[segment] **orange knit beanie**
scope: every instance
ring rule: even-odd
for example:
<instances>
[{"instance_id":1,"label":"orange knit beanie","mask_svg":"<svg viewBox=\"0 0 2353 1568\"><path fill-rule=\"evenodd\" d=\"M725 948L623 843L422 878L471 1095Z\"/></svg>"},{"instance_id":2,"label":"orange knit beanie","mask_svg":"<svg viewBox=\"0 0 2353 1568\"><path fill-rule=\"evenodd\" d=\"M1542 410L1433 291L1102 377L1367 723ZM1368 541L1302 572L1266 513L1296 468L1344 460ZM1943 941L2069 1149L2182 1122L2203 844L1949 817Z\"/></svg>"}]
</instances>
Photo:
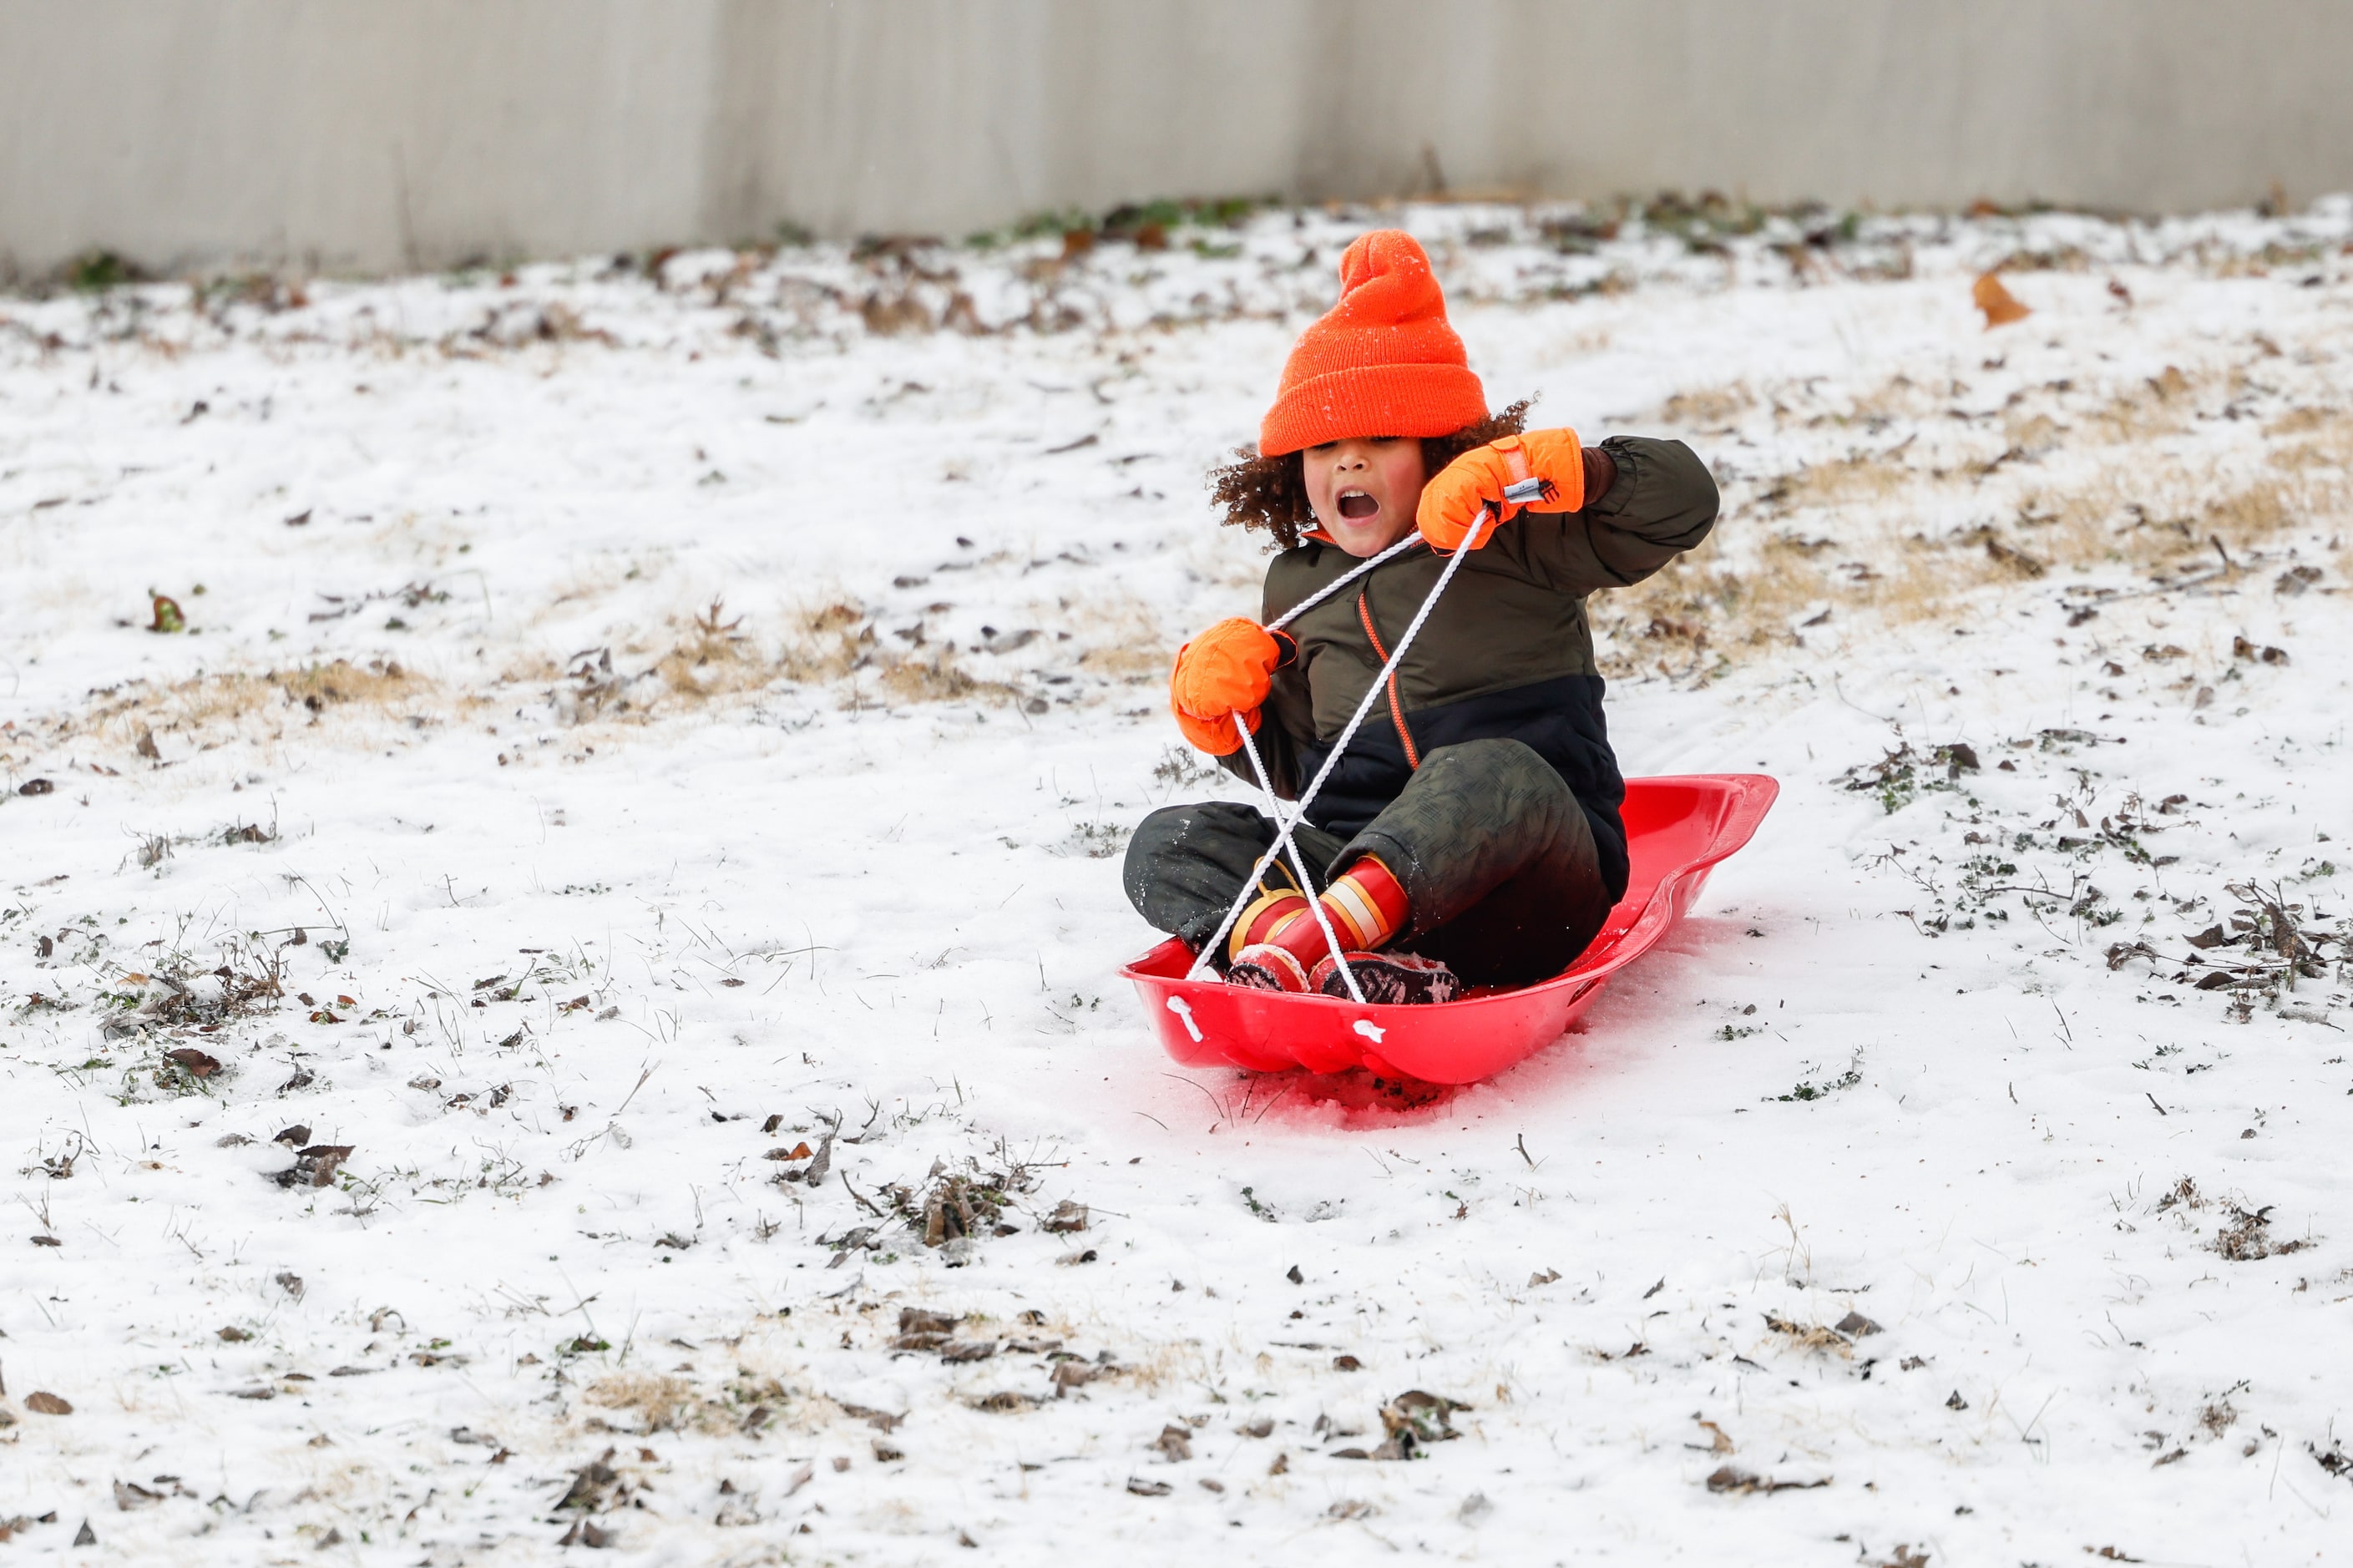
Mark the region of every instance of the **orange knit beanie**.
<instances>
[{"instance_id":1,"label":"orange knit beanie","mask_svg":"<svg viewBox=\"0 0 2353 1568\"><path fill-rule=\"evenodd\" d=\"M1378 230L1363 234L1351 244L1341 260L1342 295L1334 309L1303 332L1286 362L1276 403L1262 420L1260 453L1273 458L1334 440L1377 437L1429 437L1449 435L1487 417L1482 384L1468 369L1464 346L1446 320L1443 296L1421 245L1401 230Z\"/></svg>"}]
</instances>

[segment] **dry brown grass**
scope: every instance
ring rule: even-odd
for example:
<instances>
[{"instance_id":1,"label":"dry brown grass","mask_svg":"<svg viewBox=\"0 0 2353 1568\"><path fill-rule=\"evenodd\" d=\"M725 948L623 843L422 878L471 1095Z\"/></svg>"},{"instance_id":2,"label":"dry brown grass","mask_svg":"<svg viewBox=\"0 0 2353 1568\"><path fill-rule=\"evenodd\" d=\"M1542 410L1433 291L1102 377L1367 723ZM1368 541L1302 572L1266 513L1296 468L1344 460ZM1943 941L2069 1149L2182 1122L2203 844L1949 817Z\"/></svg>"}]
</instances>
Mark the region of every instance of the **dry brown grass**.
<instances>
[{"instance_id":1,"label":"dry brown grass","mask_svg":"<svg viewBox=\"0 0 2353 1568\"><path fill-rule=\"evenodd\" d=\"M723 598L715 595L707 606L679 627L681 638L655 662L654 668L670 694L699 703L717 697L763 689L775 681L775 668L760 658L751 637L742 630L744 616L727 617Z\"/></svg>"},{"instance_id":2,"label":"dry brown grass","mask_svg":"<svg viewBox=\"0 0 2353 1568\"><path fill-rule=\"evenodd\" d=\"M953 650L944 649L926 658L907 655L876 660L877 679L884 691L904 702L973 700L1008 701L1017 699L1019 693L1005 683L981 680L957 667Z\"/></svg>"},{"instance_id":3,"label":"dry brown grass","mask_svg":"<svg viewBox=\"0 0 2353 1568\"><path fill-rule=\"evenodd\" d=\"M1848 418L1867 424L1928 417L1945 404L1949 390L1914 380L1911 376L1899 374L1854 398Z\"/></svg>"},{"instance_id":4,"label":"dry brown grass","mask_svg":"<svg viewBox=\"0 0 2353 1568\"><path fill-rule=\"evenodd\" d=\"M682 1376L645 1372L620 1372L591 1382L585 1393L585 1401L595 1406L635 1415L640 1424L638 1429L647 1433L672 1430L694 1423L708 1404L697 1392L691 1381Z\"/></svg>"},{"instance_id":5,"label":"dry brown grass","mask_svg":"<svg viewBox=\"0 0 2353 1568\"><path fill-rule=\"evenodd\" d=\"M1828 507L1859 501L1882 501L1914 481L1917 475L1896 457L1878 454L1859 454L1844 458L1808 465L1786 479L1779 498L1786 505Z\"/></svg>"},{"instance_id":6,"label":"dry brown grass","mask_svg":"<svg viewBox=\"0 0 2353 1568\"><path fill-rule=\"evenodd\" d=\"M237 721L276 700L282 695L267 676L231 674L201 677L161 686L139 680L105 689L77 728L106 741L135 742L140 730L199 731Z\"/></svg>"},{"instance_id":7,"label":"dry brown grass","mask_svg":"<svg viewBox=\"0 0 2353 1568\"><path fill-rule=\"evenodd\" d=\"M390 659L360 665L338 659L280 670L206 675L164 685L137 680L95 693L96 700L79 715L64 715L54 721L60 736L89 735L103 744L136 752L154 736L181 735L203 746L233 738L251 738L258 721L270 721L275 732L292 723L315 725L332 714L402 719L428 717L444 720L472 701Z\"/></svg>"},{"instance_id":8,"label":"dry brown grass","mask_svg":"<svg viewBox=\"0 0 2353 1568\"><path fill-rule=\"evenodd\" d=\"M2320 469L2353 470L2353 415L2334 409L2302 411L2312 416L2307 418L2284 417L2267 428L2267 433L2283 437L2302 436L2310 437L2276 446L2269 453L2269 462L2275 468L2299 475Z\"/></svg>"},{"instance_id":9,"label":"dry brown grass","mask_svg":"<svg viewBox=\"0 0 2353 1568\"><path fill-rule=\"evenodd\" d=\"M2057 564L2079 568L2121 564L2145 574L2177 569L2186 558L2212 557L2217 540L2232 557L2248 556L2293 527L2328 523L2347 518L2353 491L2348 485L2343 458L2331 458L2236 480L2173 464L2113 464L2076 485L2031 493L2023 511L2040 523L2033 545Z\"/></svg>"},{"instance_id":10,"label":"dry brown grass","mask_svg":"<svg viewBox=\"0 0 2353 1568\"><path fill-rule=\"evenodd\" d=\"M2228 462L2176 456L2156 438L2189 427L2200 394L2240 385L2239 372L2168 370L2163 375L2089 401L2089 413L2057 408L2065 387L2042 388L2053 407L2015 406L2005 421L2013 444L2042 450L2042 466L1911 467L1898 451L1816 462L1758 483L1756 500L1779 525L1774 533L1726 531L1723 543L1676 562L1642 584L1594 601L1595 626L1611 640L1604 671L1706 679L1745 655L1789 647L1816 624L1834 637L1852 621L1883 625L1944 620L1978 612L1985 593L2002 586L2117 567L2156 583L2247 564L2295 530L2333 529L2353 519L2353 417L2329 407L2296 411L2248 436ZM2010 510L2010 521L1933 534L1918 527L1919 517L1983 511L1989 500ZM2021 474L2064 476L2021 485ZM1727 512L1736 525L1744 510L1736 498Z\"/></svg>"},{"instance_id":11,"label":"dry brown grass","mask_svg":"<svg viewBox=\"0 0 2353 1568\"><path fill-rule=\"evenodd\" d=\"M280 744L295 732L329 743L378 744L388 721L413 729L447 725L490 710L512 710L520 695L554 698L563 723L610 730L613 738L663 720L724 708L788 685L839 689L848 705L1022 700L1015 686L976 676L961 667L954 647L937 644L898 650L882 644L870 612L852 601L831 599L790 613L776 641L764 647L756 623L715 599L650 637L627 637L564 663L544 655L521 657L479 684L458 684L425 676L396 660L330 660L277 669L212 674L168 684L134 681L96 691L87 707L18 721L7 739L48 745L88 736L126 769L164 756L158 748L174 737L203 751L232 741Z\"/></svg>"},{"instance_id":12,"label":"dry brown grass","mask_svg":"<svg viewBox=\"0 0 2353 1568\"><path fill-rule=\"evenodd\" d=\"M2307 406L2294 409L2265 426L2263 434L2274 438L2318 431L2334 429L2341 434L2353 430L2353 423L2342 409L2325 406Z\"/></svg>"},{"instance_id":13,"label":"dry brown grass","mask_svg":"<svg viewBox=\"0 0 2353 1568\"><path fill-rule=\"evenodd\" d=\"M1887 623L1929 618L2006 574L2004 565L1983 552L1921 540L1897 542L1889 550L1869 551L1873 564L1778 544L1767 546L1756 566L1736 567L1708 557L1678 560L1642 584L1594 602L1596 628L1609 635L1615 647L1602 660L1604 674L1713 675L1740 658L1790 647L1812 621L1833 627L1859 616Z\"/></svg>"},{"instance_id":14,"label":"dry brown grass","mask_svg":"<svg viewBox=\"0 0 2353 1568\"><path fill-rule=\"evenodd\" d=\"M935 646L893 649L883 645L871 615L858 603L839 598L800 608L788 616L781 641L773 655L762 653L741 616L726 619L724 603L714 598L709 606L680 627L683 635L654 665L670 695L696 703L767 689L780 683L850 687L846 700L863 705L877 691L887 701L912 703L979 700L1000 703L1018 700L1020 694L1008 684L979 679L962 668L953 647Z\"/></svg>"},{"instance_id":15,"label":"dry brown grass","mask_svg":"<svg viewBox=\"0 0 2353 1568\"><path fill-rule=\"evenodd\" d=\"M355 704L364 709L396 711L438 688L394 660L378 660L363 667L340 658L325 664L314 664L264 678L283 692L289 700L318 711L326 707Z\"/></svg>"},{"instance_id":16,"label":"dry brown grass","mask_svg":"<svg viewBox=\"0 0 2353 1568\"><path fill-rule=\"evenodd\" d=\"M1176 651L1155 638L1141 644L1118 644L1089 649L1079 658L1079 666L1089 670L1117 678L1130 684L1147 684L1166 677Z\"/></svg>"},{"instance_id":17,"label":"dry brown grass","mask_svg":"<svg viewBox=\"0 0 2353 1568\"><path fill-rule=\"evenodd\" d=\"M871 614L856 603L837 599L795 613L773 667L776 679L806 685L849 684L849 701L863 704L869 680L888 699L909 702L982 700L995 702L1015 701L1020 694L1005 683L980 679L961 668L953 647L893 650L882 647Z\"/></svg>"},{"instance_id":18,"label":"dry brown grass","mask_svg":"<svg viewBox=\"0 0 2353 1568\"><path fill-rule=\"evenodd\" d=\"M2004 431L2010 450L2015 452L2040 453L2048 451L2061 445L2067 430L2049 413L2036 412L2023 415L2014 414L2004 420Z\"/></svg>"},{"instance_id":19,"label":"dry brown grass","mask_svg":"<svg viewBox=\"0 0 2353 1568\"><path fill-rule=\"evenodd\" d=\"M777 642L765 648L751 616L730 615L723 598L715 597L699 612L675 619L665 636L622 640L617 659L604 648L578 657L568 670L543 658L511 667L501 679L505 685L553 687L560 717L575 726L594 721L629 728L754 697L784 686L839 687L848 705L965 701L1007 702L1021 697L1013 686L976 677L960 667L955 648L939 644L895 650L883 643L870 611L849 599L829 599L789 612ZM668 647L634 672L628 666L668 640Z\"/></svg>"},{"instance_id":20,"label":"dry brown grass","mask_svg":"<svg viewBox=\"0 0 2353 1568\"><path fill-rule=\"evenodd\" d=\"M2189 374L2169 364L2159 375L2118 390L2081 417L2074 431L2083 440L2112 445L2150 441L2190 428L2200 395L2214 389L2223 380L2220 373L2205 368Z\"/></svg>"},{"instance_id":21,"label":"dry brown grass","mask_svg":"<svg viewBox=\"0 0 2353 1568\"><path fill-rule=\"evenodd\" d=\"M803 684L826 683L840 679L873 658L879 651L879 637L872 621L862 607L849 601L834 601L797 611L792 617L775 665L781 679Z\"/></svg>"},{"instance_id":22,"label":"dry brown grass","mask_svg":"<svg viewBox=\"0 0 2353 1568\"><path fill-rule=\"evenodd\" d=\"M1756 395L1746 382L1736 382L1720 386L1679 393L1668 397L1657 411L1657 420L1669 426L1704 429L1725 428L1757 404Z\"/></svg>"},{"instance_id":23,"label":"dry brown grass","mask_svg":"<svg viewBox=\"0 0 2353 1568\"><path fill-rule=\"evenodd\" d=\"M1175 649L1166 643L1158 614L1152 603L1130 592L1090 598L1063 611L1059 617L1073 639L1086 647L1077 661L1082 668L1134 684L1156 683L1166 678Z\"/></svg>"}]
</instances>

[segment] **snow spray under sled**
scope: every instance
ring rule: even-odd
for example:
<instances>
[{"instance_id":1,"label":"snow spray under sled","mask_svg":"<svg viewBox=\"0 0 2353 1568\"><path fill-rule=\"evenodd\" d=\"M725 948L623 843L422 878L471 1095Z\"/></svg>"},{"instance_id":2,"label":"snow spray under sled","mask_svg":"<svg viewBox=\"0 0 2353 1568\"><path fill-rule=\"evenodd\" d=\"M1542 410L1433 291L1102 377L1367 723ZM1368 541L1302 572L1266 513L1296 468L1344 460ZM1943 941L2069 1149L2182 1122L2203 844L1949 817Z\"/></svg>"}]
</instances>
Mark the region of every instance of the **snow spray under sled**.
<instances>
[{"instance_id":1,"label":"snow spray under sled","mask_svg":"<svg viewBox=\"0 0 2353 1568\"><path fill-rule=\"evenodd\" d=\"M1354 1068L1437 1084L1465 1084L1490 1077L1556 1040L1578 1016L1609 976L1657 944L1692 906L1712 868L1748 842L1779 792L1776 780L1763 774L1713 774L1629 780L1622 809L1630 866L1628 889L1593 942L1567 970L1551 980L1515 989L1480 988L1451 1003L1430 1005L1382 1005L1339 998L1271 992L1229 984L1219 977L1194 978L1195 953L1172 937L1125 967L1169 1056L1187 1065L1334 1072Z\"/></svg>"}]
</instances>

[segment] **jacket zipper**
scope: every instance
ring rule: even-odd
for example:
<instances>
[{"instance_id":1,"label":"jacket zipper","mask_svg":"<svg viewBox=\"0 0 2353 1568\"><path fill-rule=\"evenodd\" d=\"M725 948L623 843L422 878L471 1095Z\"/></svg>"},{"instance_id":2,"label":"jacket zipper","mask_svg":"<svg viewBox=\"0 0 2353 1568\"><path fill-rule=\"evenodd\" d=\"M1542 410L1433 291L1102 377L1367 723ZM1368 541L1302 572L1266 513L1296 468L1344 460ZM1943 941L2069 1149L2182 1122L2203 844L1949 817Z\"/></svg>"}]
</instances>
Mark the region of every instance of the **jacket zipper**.
<instances>
[{"instance_id":1,"label":"jacket zipper","mask_svg":"<svg viewBox=\"0 0 2353 1568\"><path fill-rule=\"evenodd\" d=\"M1418 769L1419 762L1419 752L1403 715L1396 674L1392 672L1387 681L1388 702L1393 721L1411 769ZM1360 620L1377 658L1386 666L1389 657L1378 636L1370 614L1366 591L1360 591L1357 602Z\"/></svg>"}]
</instances>

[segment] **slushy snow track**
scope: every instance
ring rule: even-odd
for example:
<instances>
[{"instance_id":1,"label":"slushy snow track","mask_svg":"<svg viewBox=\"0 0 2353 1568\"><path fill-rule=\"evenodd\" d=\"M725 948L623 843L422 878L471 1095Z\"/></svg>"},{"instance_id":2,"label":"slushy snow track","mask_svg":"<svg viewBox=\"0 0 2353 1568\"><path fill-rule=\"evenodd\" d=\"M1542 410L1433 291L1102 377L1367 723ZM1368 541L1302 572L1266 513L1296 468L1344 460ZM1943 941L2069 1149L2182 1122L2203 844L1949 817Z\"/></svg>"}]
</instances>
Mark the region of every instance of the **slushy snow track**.
<instances>
[{"instance_id":1,"label":"slushy snow track","mask_svg":"<svg viewBox=\"0 0 2353 1568\"><path fill-rule=\"evenodd\" d=\"M1785 794L1669 945L1615 980L1579 1032L1468 1089L1171 1071L1116 968L1150 942L1119 890L1116 853L1145 810L1235 785L1176 750L1161 686L1177 640L1255 602L1262 556L1208 514L1201 473L1252 432L1293 333L1329 301L1340 247L1376 215L1272 214L1174 244L678 255L656 279L599 261L459 278L0 300L0 1067L8 1226L0 1236L0 1525L21 1561L522 1564L572 1548L657 1563L1036 1562L1116 1541L1134 1561L1894 1563L2326 1561L2353 1510L2346 858L2353 206L2282 219L1793 222L1711 238L1491 206L1381 214L1430 242L1492 401L1539 395L1539 422L1683 436L1725 481L1718 536L1683 570L1596 607L1628 773L1770 772ZM1968 286L2002 260L2027 321L1985 331Z\"/></svg>"}]
</instances>

